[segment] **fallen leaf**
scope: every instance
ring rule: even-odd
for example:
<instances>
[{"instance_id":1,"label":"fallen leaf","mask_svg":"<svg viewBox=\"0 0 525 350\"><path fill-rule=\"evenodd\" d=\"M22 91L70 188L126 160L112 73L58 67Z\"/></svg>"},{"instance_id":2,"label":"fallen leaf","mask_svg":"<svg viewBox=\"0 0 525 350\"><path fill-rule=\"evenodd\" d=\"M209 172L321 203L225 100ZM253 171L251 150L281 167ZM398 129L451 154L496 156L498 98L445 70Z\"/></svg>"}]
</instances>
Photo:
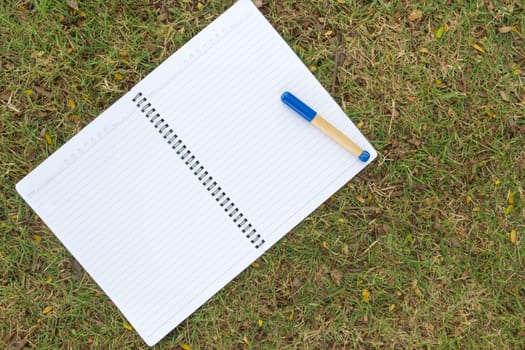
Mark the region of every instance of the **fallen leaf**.
<instances>
[{"instance_id":1,"label":"fallen leaf","mask_svg":"<svg viewBox=\"0 0 525 350\"><path fill-rule=\"evenodd\" d=\"M339 286L341 285L341 281L343 277L344 273L337 269L335 269L330 272L330 275L332 279L337 286Z\"/></svg>"},{"instance_id":2,"label":"fallen leaf","mask_svg":"<svg viewBox=\"0 0 525 350\"><path fill-rule=\"evenodd\" d=\"M76 102L75 104L74 100L70 99L68 99L67 104L70 109L71 110L75 108L76 106Z\"/></svg>"},{"instance_id":3,"label":"fallen leaf","mask_svg":"<svg viewBox=\"0 0 525 350\"><path fill-rule=\"evenodd\" d=\"M441 39L444 33L444 29L443 27L439 27L436 31L435 33L435 37L438 39Z\"/></svg>"},{"instance_id":4,"label":"fallen leaf","mask_svg":"<svg viewBox=\"0 0 525 350\"><path fill-rule=\"evenodd\" d=\"M512 204L509 204L506 208L504 212L505 216L506 215L510 214L511 210L512 212L513 206Z\"/></svg>"},{"instance_id":5,"label":"fallen leaf","mask_svg":"<svg viewBox=\"0 0 525 350\"><path fill-rule=\"evenodd\" d=\"M46 283L50 284L51 282L52 284L53 278L52 277L48 277L46 280Z\"/></svg>"},{"instance_id":6,"label":"fallen leaf","mask_svg":"<svg viewBox=\"0 0 525 350\"><path fill-rule=\"evenodd\" d=\"M260 268L260 264L257 262L253 262L251 265L253 268L258 269Z\"/></svg>"},{"instance_id":7,"label":"fallen leaf","mask_svg":"<svg viewBox=\"0 0 525 350\"><path fill-rule=\"evenodd\" d=\"M424 47L422 48L420 48L419 51L421 53L429 54L430 53L428 49Z\"/></svg>"},{"instance_id":8,"label":"fallen leaf","mask_svg":"<svg viewBox=\"0 0 525 350\"><path fill-rule=\"evenodd\" d=\"M204 6L200 1L197 5L198 10L202 10L204 7Z\"/></svg>"},{"instance_id":9,"label":"fallen leaf","mask_svg":"<svg viewBox=\"0 0 525 350\"><path fill-rule=\"evenodd\" d=\"M67 6L74 10L78 11L79 9L78 4L76 0L67 0L66 2Z\"/></svg>"},{"instance_id":10,"label":"fallen leaf","mask_svg":"<svg viewBox=\"0 0 525 350\"><path fill-rule=\"evenodd\" d=\"M50 91L45 89L45 88L38 86L34 86L34 90L41 95L46 96L44 97L50 98L52 95Z\"/></svg>"},{"instance_id":11,"label":"fallen leaf","mask_svg":"<svg viewBox=\"0 0 525 350\"><path fill-rule=\"evenodd\" d=\"M116 72L115 74L114 72L114 77L116 80L120 80L119 81L124 79L124 76L120 73Z\"/></svg>"},{"instance_id":12,"label":"fallen leaf","mask_svg":"<svg viewBox=\"0 0 525 350\"><path fill-rule=\"evenodd\" d=\"M362 292L362 301L366 303L370 301L369 300L371 296L371 292L367 289L363 289Z\"/></svg>"},{"instance_id":13,"label":"fallen leaf","mask_svg":"<svg viewBox=\"0 0 525 350\"><path fill-rule=\"evenodd\" d=\"M327 36L331 36L333 33L333 31L331 30L326 30L328 31L324 32L324 35Z\"/></svg>"},{"instance_id":14,"label":"fallen leaf","mask_svg":"<svg viewBox=\"0 0 525 350\"><path fill-rule=\"evenodd\" d=\"M130 331L133 330L133 327L127 322L123 322L123 326L126 330Z\"/></svg>"},{"instance_id":15,"label":"fallen leaf","mask_svg":"<svg viewBox=\"0 0 525 350\"><path fill-rule=\"evenodd\" d=\"M515 245L517 242L516 232L513 228L509 233L509 239L511 242L511 243Z\"/></svg>"},{"instance_id":16,"label":"fallen leaf","mask_svg":"<svg viewBox=\"0 0 525 350\"><path fill-rule=\"evenodd\" d=\"M32 237L35 243L38 244L41 242L42 238L40 235L33 235Z\"/></svg>"},{"instance_id":17,"label":"fallen leaf","mask_svg":"<svg viewBox=\"0 0 525 350\"><path fill-rule=\"evenodd\" d=\"M510 102L510 99L506 92L502 91L500 91L500 95L503 100L507 102Z\"/></svg>"},{"instance_id":18,"label":"fallen leaf","mask_svg":"<svg viewBox=\"0 0 525 350\"><path fill-rule=\"evenodd\" d=\"M70 119L73 121L79 121L80 119L79 115L75 114L74 114L70 116Z\"/></svg>"},{"instance_id":19,"label":"fallen leaf","mask_svg":"<svg viewBox=\"0 0 525 350\"><path fill-rule=\"evenodd\" d=\"M261 8L263 5L263 1L261 0L253 0L254 5L258 8Z\"/></svg>"},{"instance_id":20,"label":"fallen leaf","mask_svg":"<svg viewBox=\"0 0 525 350\"><path fill-rule=\"evenodd\" d=\"M23 93L28 96L32 96L34 93L32 89L25 89L27 90L23 90Z\"/></svg>"},{"instance_id":21,"label":"fallen leaf","mask_svg":"<svg viewBox=\"0 0 525 350\"><path fill-rule=\"evenodd\" d=\"M471 45L473 46L472 47L478 51L482 53L485 53L485 50L479 45L475 43Z\"/></svg>"},{"instance_id":22,"label":"fallen leaf","mask_svg":"<svg viewBox=\"0 0 525 350\"><path fill-rule=\"evenodd\" d=\"M119 53L119 55L125 57L123 56L128 56L128 51L126 50L120 50Z\"/></svg>"},{"instance_id":23,"label":"fallen leaf","mask_svg":"<svg viewBox=\"0 0 525 350\"><path fill-rule=\"evenodd\" d=\"M389 311L394 311L396 307L396 305L395 304L391 304L389 307Z\"/></svg>"},{"instance_id":24,"label":"fallen leaf","mask_svg":"<svg viewBox=\"0 0 525 350\"><path fill-rule=\"evenodd\" d=\"M294 311L291 311L288 317L288 318L291 322L294 318Z\"/></svg>"},{"instance_id":25,"label":"fallen leaf","mask_svg":"<svg viewBox=\"0 0 525 350\"><path fill-rule=\"evenodd\" d=\"M421 19L423 16L423 12L420 10L414 10L414 11L410 13L407 17L409 21L413 21L411 22Z\"/></svg>"},{"instance_id":26,"label":"fallen leaf","mask_svg":"<svg viewBox=\"0 0 525 350\"><path fill-rule=\"evenodd\" d=\"M47 306L42 310L42 314L46 315L50 313L53 309L53 306Z\"/></svg>"},{"instance_id":27,"label":"fallen leaf","mask_svg":"<svg viewBox=\"0 0 525 350\"><path fill-rule=\"evenodd\" d=\"M263 322L260 318L257 323L257 324L260 328L261 326L262 328Z\"/></svg>"},{"instance_id":28,"label":"fallen leaf","mask_svg":"<svg viewBox=\"0 0 525 350\"><path fill-rule=\"evenodd\" d=\"M45 139L48 145L52 145L53 143L51 136L47 133L45 135Z\"/></svg>"},{"instance_id":29,"label":"fallen leaf","mask_svg":"<svg viewBox=\"0 0 525 350\"><path fill-rule=\"evenodd\" d=\"M191 346L189 344L183 343L182 345L181 343L181 348L184 350L191 350Z\"/></svg>"},{"instance_id":30,"label":"fallen leaf","mask_svg":"<svg viewBox=\"0 0 525 350\"><path fill-rule=\"evenodd\" d=\"M513 205L514 203L514 195L512 191L509 191L508 194L508 199L507 197L508 203L509 204Z\"/></svg>"},{"instance_id":31,"label":"fallen leaf","mask_svg":"<svg viewBox=\"0 0 525 350\"><path fill-rule=\"evenodd\" d=\"M511 26L503 26L498 29L499 31L499 33L508 33L512 31L513 29L513 27Z\"/></svg>"}]
</instances>

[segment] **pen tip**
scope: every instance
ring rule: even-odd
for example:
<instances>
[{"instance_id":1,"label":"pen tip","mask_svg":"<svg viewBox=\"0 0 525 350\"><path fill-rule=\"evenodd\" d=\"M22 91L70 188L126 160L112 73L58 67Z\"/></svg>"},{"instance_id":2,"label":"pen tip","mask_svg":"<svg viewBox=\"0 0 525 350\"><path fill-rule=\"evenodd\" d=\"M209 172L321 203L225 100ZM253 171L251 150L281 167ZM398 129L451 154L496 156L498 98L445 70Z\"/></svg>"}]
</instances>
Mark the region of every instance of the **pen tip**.
<instances>
[{"instance_id":1,"label":"pen tip","mask_svg":"<svg viewBox=\"0 0 525 350\"><path fill-rule=\"evenodd\" d=\"M359 157L359 160L363 161L361 162L366 162L370 159L370 155L369 152L365 151L362 151L362 152Z\"/></svg>"}]
</instances>

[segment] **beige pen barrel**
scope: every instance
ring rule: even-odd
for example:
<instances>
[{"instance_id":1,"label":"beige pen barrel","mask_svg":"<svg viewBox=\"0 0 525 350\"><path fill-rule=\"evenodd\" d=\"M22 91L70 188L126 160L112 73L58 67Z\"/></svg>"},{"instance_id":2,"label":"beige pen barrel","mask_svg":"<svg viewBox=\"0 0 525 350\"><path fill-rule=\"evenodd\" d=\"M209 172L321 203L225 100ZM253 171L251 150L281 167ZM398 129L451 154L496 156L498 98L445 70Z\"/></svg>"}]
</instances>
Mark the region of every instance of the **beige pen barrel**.
<instances>
[{"instance_id":1,"label":"beige pen barrel","mask_svg":"<svg viewBox=\"0 0 525 350\"><path fill-rule=\"evenodd\" d=\"M351 153L357 157L358 157L362 154L363 150L349 138L326 120L321 115L316 115L310 123L321 131L326 135L342 146Z\"/></svg>"},{"instance_id":2,"label":"beige pen barrel","mask_svg":"<svg viewBox=\"0 0 525 350\"><path fill-rule=\"evenodd\" d=\"M292 109L307 121L322 131L326 135L342 146L352 154L354 155L363 162L367 162L370 158L370 153L360 147L347 136L344 134L322 117L315 111L290 92L286 90L281 96L282 102Z\"/></svg>"}]
</instances>

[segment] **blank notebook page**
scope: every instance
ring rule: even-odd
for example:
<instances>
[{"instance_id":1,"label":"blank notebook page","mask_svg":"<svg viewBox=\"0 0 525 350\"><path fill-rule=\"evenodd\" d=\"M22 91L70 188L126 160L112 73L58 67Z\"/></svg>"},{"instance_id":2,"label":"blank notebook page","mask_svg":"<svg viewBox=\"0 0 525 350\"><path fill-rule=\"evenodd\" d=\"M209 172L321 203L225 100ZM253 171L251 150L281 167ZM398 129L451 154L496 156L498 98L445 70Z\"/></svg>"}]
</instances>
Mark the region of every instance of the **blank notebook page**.
<instances>
[{"instance_id":1,"label":"blank notebook page","mask_svg":"<svg viewBox=\"0 0 525 350\"><path fill-rule=\"evenodd\" d=\"M371 154L370 162L377 156L376 152L310 72L249 0L241 0L185 45L16 185L18 191L112 300L149 346L156 343L262 254L369 163L363 163L298 116L280 101L280 95L287 90L292 91Z\"/></svg>"}]
</instances>

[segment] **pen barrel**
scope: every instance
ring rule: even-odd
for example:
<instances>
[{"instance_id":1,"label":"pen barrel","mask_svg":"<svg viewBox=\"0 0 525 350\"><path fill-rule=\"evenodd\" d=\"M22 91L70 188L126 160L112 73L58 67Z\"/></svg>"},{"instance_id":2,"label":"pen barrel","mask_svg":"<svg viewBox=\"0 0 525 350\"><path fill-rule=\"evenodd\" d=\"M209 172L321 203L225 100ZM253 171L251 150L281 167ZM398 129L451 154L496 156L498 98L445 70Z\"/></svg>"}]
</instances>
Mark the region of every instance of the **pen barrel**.
<instances>
[{"instance_id":1,"label":"pen barrel","mask_svg":"<svg viewBox=\"0 0 525 350\"><path fill-rule=\"evenodd\" d=\"M310 123L316 127L339 144L349 151L349 152L358 157L362 154L363 150L348 137L331 124L325 119L319 115L316 115Z\"/></svg>"}]
</instances>

